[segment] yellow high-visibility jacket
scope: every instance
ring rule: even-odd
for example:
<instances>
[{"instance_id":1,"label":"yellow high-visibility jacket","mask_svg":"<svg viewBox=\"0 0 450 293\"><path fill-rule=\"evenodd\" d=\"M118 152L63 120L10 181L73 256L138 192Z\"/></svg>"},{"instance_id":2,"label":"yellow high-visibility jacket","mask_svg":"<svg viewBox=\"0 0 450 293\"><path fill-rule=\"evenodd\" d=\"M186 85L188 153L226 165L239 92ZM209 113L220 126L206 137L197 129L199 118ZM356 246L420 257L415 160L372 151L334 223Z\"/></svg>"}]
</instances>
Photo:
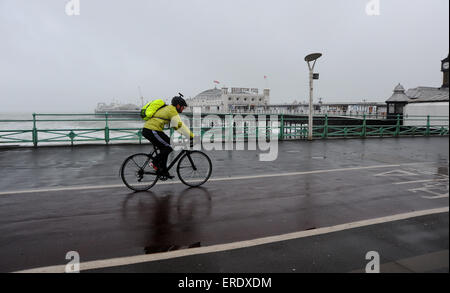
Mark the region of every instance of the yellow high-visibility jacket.
<instances>
[{"instance_id":1,"label":"yellow high-visibility jacket","mask_svg":"<svg viewBox=\"0 0 450 293\"><path fill-rule=\"evenodd\" d=\"M167 106L160 109L154 114L152 118L147 121L144 125L144 129L145 128L156 131L162 131L167 123L172 129L173 128L179 132L183 135L187 137L193 138L195 136L183 122L182 122L176 107L172 105Z\"/></svg>"}]
</instances>

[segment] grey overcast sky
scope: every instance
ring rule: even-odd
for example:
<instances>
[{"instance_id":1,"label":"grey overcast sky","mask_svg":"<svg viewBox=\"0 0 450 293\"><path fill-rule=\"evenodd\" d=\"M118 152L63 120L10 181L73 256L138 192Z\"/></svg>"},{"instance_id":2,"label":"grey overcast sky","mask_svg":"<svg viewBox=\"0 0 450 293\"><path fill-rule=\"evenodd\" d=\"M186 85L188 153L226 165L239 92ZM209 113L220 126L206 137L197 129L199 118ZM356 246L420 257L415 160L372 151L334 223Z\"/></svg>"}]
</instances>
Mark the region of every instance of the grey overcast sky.
<instances>
[{"instance_id":1,"label":"grey overcast sky","mask_svg":"<svg viewBox=\"0 0 450 293\"><path fill-rule=\"evenodd\" d=\"M213 87L216 80L229 87L256 87L261 89L267 86L271 89L271 104L306 100L308 96L308 72L304 56L313 52L323 52L323 57L317 62L316 71L320 73L320 80L315 83L315 96L327 101L385 101L399 81L407 88L419 86L441 86L440 61L449 53L449 0L379 0L380 12L378 16L366 15L366 6L371 0L137 0L130 1L94 0L80 0L80 15L70 16L66 15L66 0L0 0L0 112L24 111L29 112L86 111L91 113L99 102L119 101L140 104L138 85L146 98L170 98L180 91L189 97Z\"/></svg>"}]
</instances>

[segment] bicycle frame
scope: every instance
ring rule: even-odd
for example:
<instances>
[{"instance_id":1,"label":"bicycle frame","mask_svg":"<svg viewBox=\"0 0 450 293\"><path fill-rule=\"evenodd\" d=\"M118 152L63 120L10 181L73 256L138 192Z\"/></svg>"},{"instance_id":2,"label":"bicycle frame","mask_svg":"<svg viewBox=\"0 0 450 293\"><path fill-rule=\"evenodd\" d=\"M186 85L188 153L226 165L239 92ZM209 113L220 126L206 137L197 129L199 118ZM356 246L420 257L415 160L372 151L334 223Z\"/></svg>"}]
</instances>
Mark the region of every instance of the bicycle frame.
<instances>
[{"instance_id":1,"label":"bicycle frame","mask_svg":"<svg viewBox=\"0 0 450 293\"><path fill-rule=\"evenodd\" d=\"M169 165L166 170L170 170L181 157L185 154L187 154L187 156L194 170L198 170L197 169L192 159L189 154L190 154L190 151L188 150L182 150L176 157ZM157 153L157 150L155 150L150 154L149 159L154 156L152 155L155 153ZM150 174L155 175L155 173L151 172L144 172L144 174ZM145 163L148 164L148 161Z\"/></svg>"},{"instance_id":2,"label":"bicycle frame","mask_svg":"<svg viewBox=\"0 0 450 293\"><path fill-rule=\"evenodd\" d=\"M189 151L186 150L182 150L176 157L169 165L167 168L167 170L170 170L175 164L182 156L183 155ZM192 165L193 163L191 159L190 156L188 156L190 161L191 161Z\"/></svg>"}]
</instances>

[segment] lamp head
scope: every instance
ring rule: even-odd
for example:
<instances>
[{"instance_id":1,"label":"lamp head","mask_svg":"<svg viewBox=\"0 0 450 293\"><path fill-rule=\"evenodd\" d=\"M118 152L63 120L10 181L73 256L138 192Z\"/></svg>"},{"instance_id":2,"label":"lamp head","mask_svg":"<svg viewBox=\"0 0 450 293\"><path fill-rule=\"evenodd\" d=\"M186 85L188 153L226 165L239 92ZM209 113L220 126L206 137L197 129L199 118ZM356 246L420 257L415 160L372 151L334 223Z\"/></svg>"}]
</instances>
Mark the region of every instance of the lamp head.
<instances>
[{"instance_id":1,"label":"lamp head","mask_svg":"<svg viewBox=\"0 0 450 293\"><path fill-rule=\"evenodd\" d=\"M322 56L322 54L320 53L315 53L307 55L304 59L306 62L314 61Z\"/></svg>"}]
</instances>

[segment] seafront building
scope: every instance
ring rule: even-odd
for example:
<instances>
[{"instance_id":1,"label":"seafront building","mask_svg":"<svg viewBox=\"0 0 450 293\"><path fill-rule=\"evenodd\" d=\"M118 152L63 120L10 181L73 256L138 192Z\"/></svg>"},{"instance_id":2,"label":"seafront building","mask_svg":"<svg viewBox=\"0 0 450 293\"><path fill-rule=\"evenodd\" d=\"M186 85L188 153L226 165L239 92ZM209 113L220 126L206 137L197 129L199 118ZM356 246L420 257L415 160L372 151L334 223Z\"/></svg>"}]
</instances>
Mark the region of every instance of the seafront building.
<instances>
[{"instance_id":1,"label":"seafront building","mask_svg":"<svg viewBox=\"0 0 450 293\"><path fill-rule=\"evenodd\" d=\"M192 112L193 108L197 107L201 109L202 113L260 113L283 114L295 114L300 115L309 113L309 104L296 102L288 104L270 104L270 89L264 89L261 95L258 88L238 88L234 87L230 88L226 87L219 89L216 87L204 91L194 97L186 100L189 106L185 111ZM369 102L363 99L361 102L345 102L325 103L320 100L314 104L314 114L321 114L344 115L355 115L372 114L377 117L381 118L386 116L386 104L381 102Z\"/></svg>"},{"instance_id":2,"label":"seafront building","mask_svg":"<svg viewBox=\"0 0 450 293\"><path fill-rule=\"evenodd\" d=\"M426 120L420 120L420 122L408 118L416 116L425 116L436 117L443 125L448 125L449 109L449 56L441 61L441 71L443 75L441 87L420 86L406 90L400 83L394 88L393 94L386 102L388 109L388 118L394 118L400 115L405 121L405 125L418 125L418 123L425 124Z\"/></svg>"},{"instance_id":3,"label":"seafront building","mask_svg":"<svg viewBox=\"0 0 450 293\"><path fill-rule=\"evenodd\" d=\"M215 112L222 113L226 112L255 111L261 111L266 110L270 103L270 89L264 89L262 95L257 88L239 88L231 87L233 88L224 87L220 89L216 88L206 90L197 95L193 98L187 99L188 107L187 111L191 111L195 107L200 107L203 112Z\"/></svg>"}]
</instances>

